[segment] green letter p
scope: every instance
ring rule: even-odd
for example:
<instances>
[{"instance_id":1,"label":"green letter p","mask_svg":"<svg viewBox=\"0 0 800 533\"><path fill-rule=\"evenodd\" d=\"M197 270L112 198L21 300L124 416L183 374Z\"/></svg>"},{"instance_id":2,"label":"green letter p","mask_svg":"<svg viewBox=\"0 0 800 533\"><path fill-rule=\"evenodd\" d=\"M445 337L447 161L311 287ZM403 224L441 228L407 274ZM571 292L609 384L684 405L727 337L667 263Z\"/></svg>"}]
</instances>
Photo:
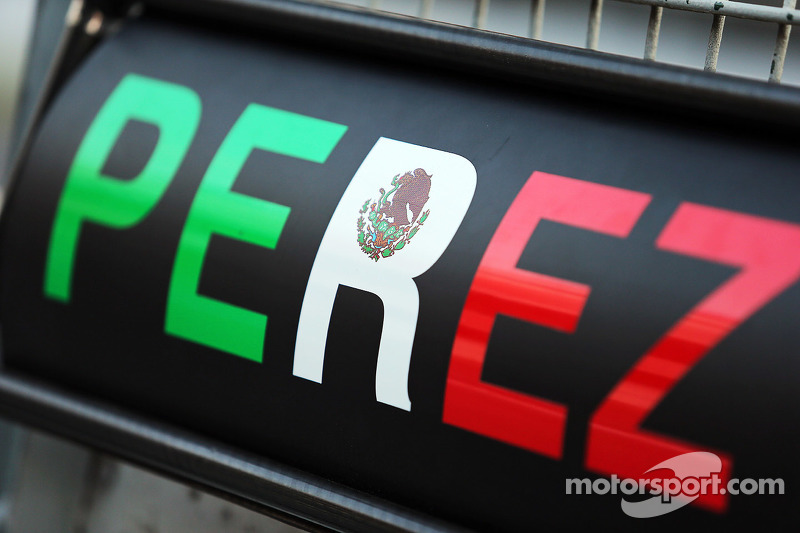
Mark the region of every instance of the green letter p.
<instances>
[{"instance_id":1,"label":"green letter p","mask_svg":"<svg viewBox=\"0 0 800 533\"><path fill-rule=\"evenodd\" d=\"M100 110L79 147L70 169L57 211L50 240L45 270L44 291L47 297L64 302L69 302L76 251L82 224L87 221L118 229L128 228L137 224L154 208L174 176L195 134L201 113L201 103L196 93L187 87L130 74L121 81ZM141 173L129 182L102 175L103 167L125 126L131 120L138 120L158 126L159 136L155 149Z\"/></svg>"}]
</instances>

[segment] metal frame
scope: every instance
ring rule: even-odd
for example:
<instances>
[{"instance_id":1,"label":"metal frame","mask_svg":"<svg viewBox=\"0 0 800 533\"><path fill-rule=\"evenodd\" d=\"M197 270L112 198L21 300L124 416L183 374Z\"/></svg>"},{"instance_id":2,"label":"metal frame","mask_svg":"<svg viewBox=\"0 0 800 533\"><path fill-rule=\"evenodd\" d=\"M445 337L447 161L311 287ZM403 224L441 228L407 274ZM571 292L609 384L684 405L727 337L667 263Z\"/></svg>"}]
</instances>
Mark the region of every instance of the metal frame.
<instances>
[{"instance_id":1,"label":"metal frame","mask_svg":"<svg viewBox=\"0 0 800 533\"><path fill-rule=\"evenodd\" d=\"M728 16L750 20L775 23L779 26L770 71L769 81L780 83L792 25L800 24L800 11L795 9L796 0L784 0L782 8L742 2L710 0L617 0L625 2L651 6L644 59L655 60L663 8L709 14L713 15L705 61L705 70L715 72L723 34L725 18ZM599 13L595 16L599 19L602 8L602 0L592 0L592 10ZM596 38L594 47L590 46L587 39L587 48L596 49ZM596 30L599 32L599 21Z\"/></svg>"},{"instance_id":2,"label":"metal frame","mask_svg":"<svg viewBox=\"0 0 800 533\"><path fill-rule=\"evenodd\" d=\"M644 5L651 7L643 59L655 61L663 10L669 9L714 15L709 36L704 70L715 72L721 44L726 16L777 24L777 36L770 70L769 81L780 84L792 26L800 24L800 10L795 9L797 0L783 0L783 7L767 6L746 2L710 0L616 0L620 2ZM604 0L591 0L585 47L590 50L597 50L602 22ZM531 0L531 17L529 37L540 40L545 12L545 0ZM472 26L479 29L486 29L491 0L475 0L475 5ZM430 19L435 0L422 0L418 14L419 18ZM370 0L369 7L373 9L380 9L381 0Z\"/></svg>"},{"instance_id":3,"label":"metal frame","mask_svg":"<svg viewBox=\"0 0 800 533\"><path fill-rule=\"evenodd\" d=\"M665 107L708 119L746 118L762 126L800 124L800 90L759 82L610 56L594 52L403 17L378 14L367 10L282 0L146 0L145 7L181 21L198 20L258 27L288 40L322 43L329 47L369 47L369 53L404 57L480 76L497 77L530 86L533 90L566 89L584 97L613 99L625 105L638 105L646 114ZM161 423L3 370L0 374L0 414L55 433L189 482L209 487L240 502L304 527L320 527L353 531L454 531L454 527L371 496ZM101 2L87 2L65 37L58 61L75 57L72 52L86 35L87 26L105 6ZM62 80L68 75L69 64L60 62L50 76L51 83L28 129L27 142L17 156L16 177L37 122ZM657 20L653 21L653 30L657 35Z\"/></svg>"},{"instance_id":4,"label":"metal frame","mask_svg":"<svg viewBox=\"0 0 800 533\"><path fill-rule=\"evenodd\" d=\"M310 474L289 468L274 461L242 452L219 443L59 389L4 370L0 376L0 415L52 432L85 445L97 448L127 460L159 471L182 481L200 485L237 502L299 527L310 530L335 530L359 532L392 531L427 531L454 532L463 530Z\"/></svg>"},{"instance_id":5,"label":"metal frame","mask_svg":"<svg viewBox=\"0 0 800 533\"><path fill-rule=\"evenodd\" d=\"M216 21L266 29L289 40L324 43L326 47L358 47L362 53L398 55L444 67L492 76L501 76L516 82L542 84L600 96L621 97L646 105L672 105L678 109L712 111L728 116L794 125L800 124L800 90L732 76L649 62L495 33L348 6L284 0L145 0L144 4L148 7L185 16L190 15Z\"/></svg>"},{"instance_id":6,"label":"metal frame","mask_svg":"<svg viewBox=\"0 0 800 533\"><path fill-rule=\"evenodd\" d=\"M655 61L663 9L673 9L713 15L706 54L704 70L715 72L721 44L726 16L764 22L776 23L779 27L770 70L769 81L779 83L781 79L792 25L800 24L800 11L795 9L796 0L784 0L782 8L742 2L724 2L716 0L617 0L624 2L651 6L645 48L644 59ZM597 49L603 0L592 0L587 48ZM488 4L489 0L478 0Z\"/></svg>"}]
</instances>

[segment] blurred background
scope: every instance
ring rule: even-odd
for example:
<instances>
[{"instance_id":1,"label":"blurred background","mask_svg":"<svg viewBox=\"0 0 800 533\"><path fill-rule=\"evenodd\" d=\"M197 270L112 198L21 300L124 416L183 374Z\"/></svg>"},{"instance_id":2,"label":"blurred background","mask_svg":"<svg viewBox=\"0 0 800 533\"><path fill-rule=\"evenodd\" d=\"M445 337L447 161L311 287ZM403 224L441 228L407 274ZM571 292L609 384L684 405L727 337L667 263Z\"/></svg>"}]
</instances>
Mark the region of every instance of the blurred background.
<instances>
[{"instance_id":1,"label":"blurred background","mask_svg":"<svg viewBox=\"0 0 800 533\"><path fill-rule=\"evenodd\" d=\"M9 156L9 148L14 120L14 113L22 84L25 62L30 42L35 6L34 0L1 0L0 5L0 175L5 175Z\"/></svg>"}]
</instances>

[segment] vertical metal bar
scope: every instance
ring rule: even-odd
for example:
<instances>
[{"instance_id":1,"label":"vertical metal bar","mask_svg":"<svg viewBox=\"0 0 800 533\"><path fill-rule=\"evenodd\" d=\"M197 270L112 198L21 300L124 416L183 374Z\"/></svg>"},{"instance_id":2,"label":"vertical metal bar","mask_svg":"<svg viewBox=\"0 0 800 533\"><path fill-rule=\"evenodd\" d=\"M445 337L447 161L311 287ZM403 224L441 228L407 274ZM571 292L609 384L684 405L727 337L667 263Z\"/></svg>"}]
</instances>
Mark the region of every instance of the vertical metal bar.
<instances>
[{"instance_id":1,"label":"vertical metal bar","mask_svg":"<svg viewBox=\"0 0 800 533\"><path fill-rule=\"evenodd\" d=\"M655 60L657 51L658 43L663 12L663 8L659 6L652 6L649 19L646 38L644 56L644 60Z\"/></svg>"},{"instance_id":2,"label":"vertical metal bar","mask_svg":"<svg viewBox=\"0 0 800 533\"><path fill-rule=\"evenodd\" d=\"M473 26L480 29L485 29L488 17L489 6L490 0L476 0L475 10L473 20Z\"/></svg>"},{"instance_id":3,"label":"vertical metal bar","mask_svg":"<svg viewBox=\"0 0 800 533\"><path fill-rule=\"evenodd\" d=\"M428 19L432 18L434 0L422 0L420 6L419 17L421 18Z\"/></svg>"},{"instance_id":4,"label":"vertical metal bar","mask_svg":"<svg viewBox=\"0 0 800 533\"><path fill-rule=\"evenodd\" d=\"M778 32L770 70L769 81L771 82L780 83L782 76L788 44L791 33L791 25L787 24L782 24L778 26ZM784 0L783 5L784 9L794 9L796 5L796 0Z\"/></svg>"},{"instance_id":5,"label":"vertical metal bar","mask_svg":"<svg viewBox=\"0 0 800 533\"><path fill-rule=\"evenodd\" d=\"M725 17L724 15L714 15L711 30L710 32L704 70L713 72L716 71L719 52L724 27Z\"/></svg>"},{"instance_id":6,"label":"vertical metal bar","mask_svg":"<svg viewBox=\"0 0 800 533\"><path fill-rule=\"evenodd\" d=\"M69 5L65 18L65 24L69 27L73 27L78 25L82 17L84 2L83 0L72 0Z\"/></svg>"},{"instance_id":7,"label":"vertical metal bar","mask_svg":"<svg viewBox=\"0 0 800 533\"><path fill-rule=\"evenodd\" d=\"M601 21L602 16L603 0L592 0L590 10L589 20L587 34L586 48L592 50L596 50L598 46Z\"/></svg>"},{"instance_id":8,"label":"vertical metal bar","mask_svg":"<svg viewBox=\"0 0 800 533\"><path fill-rule=\"evenodd\" d=\"M545 1L547 0L531 0L530 37L534 39L540 39L542 31L544 17Z\"/></svg>"}]
</instances>

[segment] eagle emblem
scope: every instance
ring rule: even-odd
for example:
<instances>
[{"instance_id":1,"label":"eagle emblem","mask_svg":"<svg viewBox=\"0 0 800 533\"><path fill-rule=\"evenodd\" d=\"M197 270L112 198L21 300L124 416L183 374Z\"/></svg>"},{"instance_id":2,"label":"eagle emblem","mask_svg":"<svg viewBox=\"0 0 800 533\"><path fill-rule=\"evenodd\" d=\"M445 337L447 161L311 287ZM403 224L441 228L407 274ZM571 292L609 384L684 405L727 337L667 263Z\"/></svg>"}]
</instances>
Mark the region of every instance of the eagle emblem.
<instances>
[{"instance_id":1,"label":"eagle emblem","mask_svg":"<svg viewBox=\"0 0 800 533\"><path fill-rule=\"evenodd\" d=\"M398 174L392 180L388 191L383 188L379 188L380 198L374 202L371 198L366 200L360 210L357 222L357 241L362 251L375 261L389 257L406 246L421 228L429 216L430 210L422 211L429 198L432 178L424 169L418 168L402 175Z\"/></svg>"}]
</instances>

